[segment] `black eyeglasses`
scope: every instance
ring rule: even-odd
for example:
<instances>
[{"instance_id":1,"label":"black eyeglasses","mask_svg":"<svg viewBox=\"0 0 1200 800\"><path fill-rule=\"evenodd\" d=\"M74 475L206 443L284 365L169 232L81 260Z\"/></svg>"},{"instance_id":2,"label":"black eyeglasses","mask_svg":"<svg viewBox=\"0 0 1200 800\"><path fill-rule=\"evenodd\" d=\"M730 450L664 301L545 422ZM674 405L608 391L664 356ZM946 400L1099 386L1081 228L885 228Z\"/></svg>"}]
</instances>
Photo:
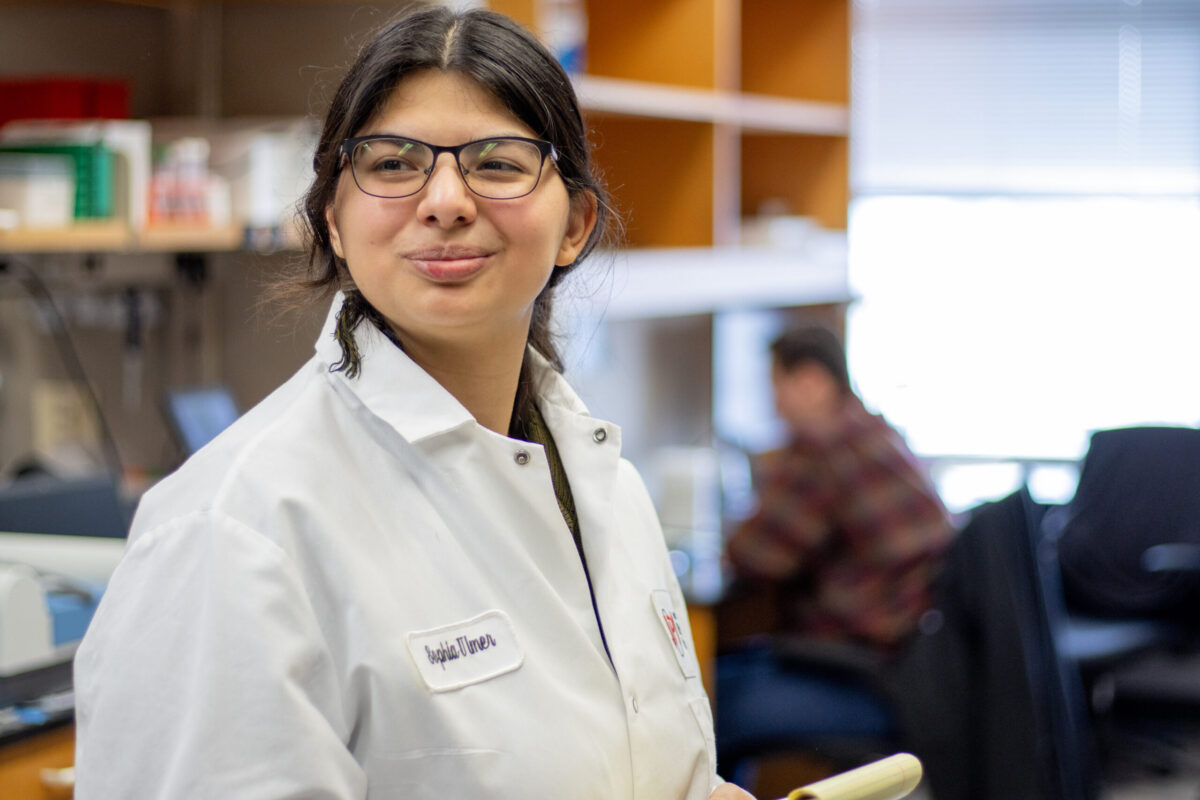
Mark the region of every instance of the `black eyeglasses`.
<instances>
[{"instance_id":1,"label":"black eyeglasses","mask_svg":"<svg viewBox=\"0 0 1200 800\"><path fill-rule=\"evenodd\" d=\"M473 193L487 199L515 199L529 194L537 187L546 157L556 162L559 155L551 142L521 137L500 137L475 141L453 146L437 146L409 138L387 135L372 135L348 138L341 144L341 152L348 158L355 183L363 193L382 198L401 198L416 194L427 184L440 155L445 152L453 155L464 183Z\"/></svg>"}]
</instances>

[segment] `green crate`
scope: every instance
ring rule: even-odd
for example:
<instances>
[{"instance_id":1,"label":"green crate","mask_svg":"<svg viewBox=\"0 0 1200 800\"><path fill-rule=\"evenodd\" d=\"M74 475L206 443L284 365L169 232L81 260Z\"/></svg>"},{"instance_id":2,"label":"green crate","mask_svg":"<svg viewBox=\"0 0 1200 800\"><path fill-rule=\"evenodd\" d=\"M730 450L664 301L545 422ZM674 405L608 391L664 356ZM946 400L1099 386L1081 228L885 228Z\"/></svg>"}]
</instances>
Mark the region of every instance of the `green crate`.
<instances>
[{"instance_id":1,"label":"green crate","mask_svg":"<svg viewBox=\"0 0 1200 800\"><path fill-rule=\"evenodd\" d=\"M66 155L73 159L76 185L74 215L75 219L110 218L114 215L113 188L114 154L99 142L92 144L60 144L16 143L0 145L0 152L35 154Z\"/></svg>"}]
</instances>

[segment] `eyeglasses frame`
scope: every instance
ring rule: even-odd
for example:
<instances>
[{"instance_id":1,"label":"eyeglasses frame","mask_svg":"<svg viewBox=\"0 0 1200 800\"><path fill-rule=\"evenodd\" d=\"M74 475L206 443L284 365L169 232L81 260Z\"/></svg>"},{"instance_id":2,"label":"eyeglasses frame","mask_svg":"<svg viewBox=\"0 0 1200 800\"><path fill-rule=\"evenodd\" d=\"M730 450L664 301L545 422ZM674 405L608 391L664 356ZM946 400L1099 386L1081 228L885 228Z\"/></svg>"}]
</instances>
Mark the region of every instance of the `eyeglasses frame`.
<instances>
[{"instance_id":1,"label":"eyeglasses frame","mask_svg":"<svg viewBox=\"0 0 1200 800\"><path fill-rule=\"evenodd\" d=\"M340 153L349 163L352 178L357 188L365 194L383 199L399 199L409 197L419 193L428 185L442 152L452 154L461 180L468 190L479 197L492 200L513 200L528 196L539 186L547 156L555 165L560 157L553 143L542 139L514 136L487 137L452 146L438 146L409 137L390 134L372 134L344 139L340 147ZM533 184L527 192L511 197L493 197L482 194L470 185L460 159L460 153L470 146L493 141L513 141L529 143L536 146L541 154L538 173ZM402 195L381 195L366 191L359 182L353 166L353 153L361 143L376 140L401 140L421 145L430 149L433 154L433 163L425 173L425 178L419 187L413 191Z\"/></svg>"}]
</instances>

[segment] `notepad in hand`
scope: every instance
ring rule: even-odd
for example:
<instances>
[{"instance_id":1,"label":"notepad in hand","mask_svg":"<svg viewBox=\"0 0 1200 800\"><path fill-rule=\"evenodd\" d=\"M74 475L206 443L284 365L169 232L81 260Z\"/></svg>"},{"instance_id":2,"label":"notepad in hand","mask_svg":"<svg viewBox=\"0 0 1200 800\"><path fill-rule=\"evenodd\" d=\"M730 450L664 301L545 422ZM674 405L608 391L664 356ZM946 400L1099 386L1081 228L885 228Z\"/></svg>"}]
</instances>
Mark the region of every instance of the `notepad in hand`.
<instances>
[{"instance_id":1,"label":"notepad in hand","mask_svg":"<svg viewBox=\"0 0 1200 800\"><path fill-rule=\"evenodd\" d=\"M897 800L906 796L917 787L922 776L922 765L916 757L906 753L900 753L797 789L788 794L786 800Z\"/></svg>"}]
</instances>

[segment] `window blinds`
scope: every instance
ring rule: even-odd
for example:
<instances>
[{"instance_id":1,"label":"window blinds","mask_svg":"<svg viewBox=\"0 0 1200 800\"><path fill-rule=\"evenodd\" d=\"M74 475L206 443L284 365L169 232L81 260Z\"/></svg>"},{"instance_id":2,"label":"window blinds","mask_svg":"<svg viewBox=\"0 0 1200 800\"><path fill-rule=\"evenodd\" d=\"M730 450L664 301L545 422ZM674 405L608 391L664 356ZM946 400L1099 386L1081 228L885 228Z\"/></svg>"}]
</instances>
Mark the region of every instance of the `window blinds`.
<instances>
[{"instance_id":1,"label":"window blinds","mask_svg":"<svg viewBox=\"0 0 1200 800\"><path fill-rule=\"evenodd\" d=\"M855 0L852 52L852 189L855 195L915 193L960 194L1097 194L1180 195L1200 192L1200 3L1195 0Z\"/></svg>"}]
</instances>

